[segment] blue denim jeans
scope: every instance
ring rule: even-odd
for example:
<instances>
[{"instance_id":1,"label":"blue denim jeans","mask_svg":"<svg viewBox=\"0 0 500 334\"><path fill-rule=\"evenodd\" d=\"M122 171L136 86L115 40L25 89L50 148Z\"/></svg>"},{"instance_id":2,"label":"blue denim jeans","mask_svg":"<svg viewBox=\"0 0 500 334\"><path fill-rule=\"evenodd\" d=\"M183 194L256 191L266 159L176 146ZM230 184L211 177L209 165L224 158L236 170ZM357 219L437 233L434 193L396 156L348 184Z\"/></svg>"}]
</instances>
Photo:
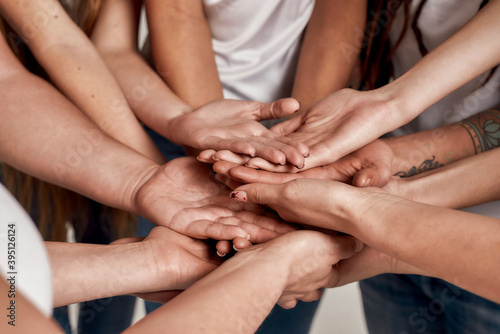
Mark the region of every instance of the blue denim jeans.
<instances>
[{"instance_id":1,"label":"blue denim jeans","mask_svg":"<svg viewBox=\"0 0 500 334\"><path fill-rule=\"evenodd\" d=\"M480 297L439 279L415 275L404 275L384 274L360 282L364 310L368 329L371 334L407 334L411 333L462 334L500 333L500 305Z\"/></svg>"},{"instance_id":2,"label":"blue denim jeans","mask_svg":"<svg viewBox=\"0 0 500 334\"><path fill-rule=\"evenodd\" d=\"M290 310L285 310L278 306L275 306L271 313L257 332L259 334L278 334L282 333L291 334L301 334L308 333L312 323L314 316L319 304L319 299L318 301L306 303L300 301L295 308ZM186 155L182 147L178 146L146 127L146 130L162 153L169 161ZM144 218L138 217L137 235L145 237L154 226L153 224ZM150 313L162 305L162 304L145 301L146 313Z\"/></svg>"}]
</instances>

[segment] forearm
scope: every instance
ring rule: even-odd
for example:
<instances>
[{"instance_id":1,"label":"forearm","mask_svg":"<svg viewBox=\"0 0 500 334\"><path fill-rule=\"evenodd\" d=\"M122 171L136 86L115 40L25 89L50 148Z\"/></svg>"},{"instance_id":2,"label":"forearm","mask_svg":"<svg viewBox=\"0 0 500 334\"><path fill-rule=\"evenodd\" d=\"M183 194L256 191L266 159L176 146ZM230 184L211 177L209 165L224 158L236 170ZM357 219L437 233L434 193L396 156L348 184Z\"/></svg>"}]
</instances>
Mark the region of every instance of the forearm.
<instances>
[{"instance_id":1,"label":"forearm","mask_svg":"<svg viewBox=\"0 0 500 334\"><path fill-rule=\"evenodd\" d=\"M18 73L0 80L0 98L2 102L0 130L0 156L1 160L33 176L75 191L107 205L135 212L133 201L134 192L142 181L159 167L155 163L112 139L100 131L96 126L49 84L35 76L22 70ZM24 94L28 90L30 94Z\"/></svg>"},{"instance_id":2,"label":"forearm","mask_svg":"<svg viewBox=\"0 0 500 334\"><path fill-rule=\"evenodd\" d=\"M122 50L120 51L103 51L102 54L109 67L117 79L126 96L129 103L140 120L158 133L167 138L171 138L171 134L167 127L170 120L185 113L189 112L193 109L177 97L143 59L139 54L131 50Z\"/></svg>"},{"instance_id":3,"label":"forearm","mask_svg":"<svg viewBox=\"0 0 500 334\"><path fill-rule=\"evenodd\" d=\"M151 276L150 262L143 259L151 259L151 254L142 242L117 245L106 245L78 244L55 242L45 242L50 259L52 270L52 277L54 292L54 306L56 307L84 301L132 293L147 292L155 278ZM168 282L163 283L168 287Z\"/></svg>"},{"instance_id":4,"label":"forearm","mask_svg":"<svg viewBox=\"0 0 500 334\"><path fill-rule=\"evenodd\" d=\"M312 15L304 36L292 92L292 96L300 101L304 110L329 94L340 89L348 86L352 71L356 63L366 18L366 1L326 0L316 1Z\"/></svg>"},{"instance_id":5,"label":"forearm","mask_svg":"<svg viewBox=\"0 0 500 334\"><path fill-rule=\"evenodd\" d=\"M60 91L64 94L106 133L119 141L141 153L159 162L163 161L160 153L142 128L129 107L125 98L118 85L90 41L85 35L72 21L58 2L41 1L24 7L19 3L3 1L0 8L8 21L26 43L40 64ZM44 24L36 24L32 19L38 15L43 16Z\"/></svg>"},{"instance_id":6,"label":"forearm","mask_svg":"<svg viewBox=\"0 0 500 334\"><path fill-rule=\"evenodd\" d=\"M500 131L497 126L500 122L500 112L495 110L487 110L458 123L430 130L415 133L399 137L394 137L383 139L391 148L395 158L393 162L392 173L397 176L406 177L412 176L430 169L434 169L479 153L498 147L499 143L497 138L500 137Z\"/></svg>"},{"instance_id":7,"label":"forearm","mask_svg":"<svg viewBox=\"0 0 500 334\"><path fill-rule=\"evenodd\" d=\"M375 249L423 270L433 276L441 278L472 292L497 302L500 301L500 291L497 278L500 273L497 256L500 249L498 241L500 234L500 222L496 219L428 205L410 201L383 193L366 196L360 196L364 210L353 212L353 235Z\"/></svg>"},{"instance_id":8,"label":"forearm","mask_svg":"<svg viewBox=\"0 0 500 334\"><path fill-rule=\"evenodd\" d=\"M395 187L388 189L391 193L419 202L444 207L459 209L493 201L500 200L500 194L498 191L500 184L500 172L497 166L500 156L500 150L496 149L448 165L437 170L433 170L408 179L398 181Z\"/></svg>"},{"instance_id":9,"label":"forearm","mask_svg":"<svg viewBox=\"0 0 500 334\"><path fill-rule=\"evenodd\" d=\"M500 41L496 36L496 32L500 27L498 16L500 12L500 1L492 0L461 29L438 47L432 51L401 77L377 91L391 98L396 109L403 112L398 112L398 117L393 119L396 127L407 123L429 107L453 91L485 72L499 64L500 60Z\"/></svg>"},{"instance_id":10,"label":"forearm","mask_svg":"<svg viewBox=\"0 0 500 334\"><path fill-rule=\"evenodd\" d=\"M278 261L267 261L262 258L263 253L244 252L227 261L216 270L150 315L129 329L127 333L150 333L163 332L166 324L168 324L169 331L173 333L189 332L254 333L279 299L286 285L286 268Z\"/></svg>"},{"instance_id":11,"label":"forearm","mask_svg":"<svg viewBox=\"0 0 500 334\"><path fill-rule=\"evenodd\" d=\"M201 0L186 1L182 0L146 0L146 8L150 29L150 34L153 54L158 73L168 85L180 98L193 107L198 107L209 102L223 98L222 87L219 77L213 51L210 29L206 20Z\"/></svg>"}]
</instances>

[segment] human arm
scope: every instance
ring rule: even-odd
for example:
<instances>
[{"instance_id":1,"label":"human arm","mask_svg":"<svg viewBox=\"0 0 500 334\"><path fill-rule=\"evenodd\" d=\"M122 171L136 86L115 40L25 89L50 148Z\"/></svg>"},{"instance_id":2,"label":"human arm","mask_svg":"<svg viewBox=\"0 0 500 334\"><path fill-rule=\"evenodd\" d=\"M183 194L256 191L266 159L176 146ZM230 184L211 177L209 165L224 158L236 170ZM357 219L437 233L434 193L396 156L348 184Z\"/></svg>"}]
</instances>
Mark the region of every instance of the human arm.
<instances>
[{"instance_id":1,"label":"human arm","mask_svg":"<svg viewBox=\"0 0 500 334\"><path fill-rule=\"evenodd\" d=\"M202 153L199 159L203 161L205 157L212 160L208 162L216 161L213 170L246 183L282 183L297 178L314 178L327 179L350 183L359 187L374 186L382 187L387 185L393 174L399 177L408 177L458 161L466 157L499 147L498 139L500 135L500 112L495 110L488 110L477 114L457 123L430 130L418 132L404 136L379 139L329 165L314 168L298 173L273 173L242 166L249 160L225 151ZM448 184L442 183L443 189L447 189ZM436 183L435 188L440 187Z\"/></svg>"},{"instance_id":2,"label":"human arm","mask_svg":"<svg viewBox=\"0 0 500 334\"><path fill-rule=\"evenodd\" d=\"M35 57L61 92L68 98L106 133L117 140L159 163L165 160L135 117L118 85L94 47L82 30L71 20L59 2L47 0L26 3L7 1L0 1L0 12L28 46Z\"/></svg>"},{"instance_id":3,"label":"human arm","mask_svg":"<svg viewBox=\"0 0 500 334\"><path fill-rule=\"evenodd\" d=\"M186 1L180 0L145 0L148 19L153 56L157 70L168 85L179 97L192 107L199 107L209 102L223 98L222 85L219 78L213 50L211 32L206 18L201 0Z\"/></svg>"},{"instance_id":4,"label":"human arm","mask_svg":"<svg viewBox=\"0 0 500 334\"><path fill-rule=\"evenodd\" d=\"M93 34L93 41L117 79L134 111L143 122L160 134L178 144L199 149L213 148L218 149L229 149L252 156L261 156L274 162L283 164L287 161L297 165L302 164L308 148L300 144L275 141L274 135L257 121L264 119L277 118L290 114L299 109L299 104L292 99L284 99L274 103L263 103L251 101L216 101L195 109L178 98L155 72L149 66L139 54L136 47L137 23L134 11L134 2L127 0L112 0L106 2ZM155 3L155 6L171 8L168 1ZM178 71L185 61L175 65ZM197 1L181 2L186 6ZM158 43L165 41L167 43L171 39L161 39ZM199 79L194 79L193 85L198 84ZM153 30L155 22L151 22ZM206 99L205 103L214 99ZM154 12L162 10L155 8Z\"/></svg>"},{"instance_id":5,"label":"human arm","mask_svg":"<svg viewBox=\"0 0 500 334\"><path fill-rule=\"evenodd\" d=\"M234 190L235 199L269 205L285 219L292 222L306 222L310 225L331 229L352 235L374 249L427 272L431 276L441 278L479 295L497 302L500 301L500 290L496 278L500 272L496 255L499 250L500 222L496 219L410 201L387 193L377 188L357 188L338 182L308 179L298 179L282 185L270 185L256 184L246 185Z\"/></svg>"},{"instance_id":6,"label":"human arm","mask_svg":"<svg viewBox=\"0 0 500 334\"><path fill-rule=\"evenodd\" d=\"M4 40L0 38L0 61L2 65L0 73L0 98L3 104L0 113L0 159L28 174L82 194L107 205L145 216L158 225L164 225L197 237L201 236L218 238L231 235L227 241L239 236L245 240L250 233L250 241L260 242L290 229L270 218L258 216L263 211L256 207L234 206L227 197L227 192L209 176L209 172L193 159L183 159L161 166L114 140L102 132L72 104L44 80L27 72L17 61L5 44ZM237 225L248 219L256 224L245 223L249 231ZM259 223L266 227L261 229Z\"/></svg>"},{"instance_id":7,"label":"human arm","mask_svg":"<svg viewBox=\"0 0 500 334\"><path fill-rule=\"evenodd\" d=\"M130 328L127 333L151 333L162 332L167 325L170 332L177 333L206 331L207 332L223 332L254 333L277 302L284 307L289 308L294 306L297 299L313 300L319 298L321 294L320 287L338 282L338 275L335 264L341 259L351 256L362 248L362 244L347 236L329 236L318 232L308 231L298 231L289 233L264 244L253 246L237 254L214 271L178 296Z\"/></svg>"},{"instance_id":8,"label":"human arm","mask_svg":"<svg viewBox=\"0 0 500 334\"><path fill-rule=\"evenodd\" d=\"M349 90L342 90L332 94L309 109L302 123L292 119L275 127L275 132L287 132L289 128L298 130L288 137L301 141L309 146L311 154L306 163L306 169L327 164L336 160L410 121L430 106L466 83L500 63L500 43L493 36L499 23L497 19L500 8L500 1L491 1L481 10L463 27L443 43L428 54L404 75L383 87L372 91L360 92ZM299 171L287 167L273 167L273 171Z\"/></svg>"},{"instance_id":9,"label":"human arm","mask_svg":"<svg viewBox=\"0 0 500 334\"><path fill-rule=\"evenodd\" d=\"M357 58L360 48L366 19L367 5L366 1L326 0L315 1L314 9L304 34L294 81L292 96L301 102L301 110L306 110L315 103L331 93L348 86L353 69L357 62Z\"/></svg>"},{"instance_id":10,"label":"human arm","mask_svg":"<svg viewBox=\"0 0 500 334\"><path fill-rule=\"evenodd\" d=\"M220 262L214 252L207 243L184 236L164 227L155 227L145 240L133 242L123 242L109 245L77 244L50 242L45 243L51 262L54 293L54 303L56 307L73 303L125 294L142 293L170 290L183 290L216 268Z\"/></svg>"}]
</instances>

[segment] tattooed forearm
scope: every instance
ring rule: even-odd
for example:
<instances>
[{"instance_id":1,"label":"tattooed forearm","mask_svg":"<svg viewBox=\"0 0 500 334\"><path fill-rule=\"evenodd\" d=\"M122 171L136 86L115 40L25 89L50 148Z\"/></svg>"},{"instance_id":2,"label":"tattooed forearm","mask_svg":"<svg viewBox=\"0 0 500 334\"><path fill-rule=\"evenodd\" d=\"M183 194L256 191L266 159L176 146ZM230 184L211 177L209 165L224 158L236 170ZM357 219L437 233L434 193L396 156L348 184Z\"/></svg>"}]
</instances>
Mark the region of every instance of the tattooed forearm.
<instances>
[{"instance_id":1,"label":"tattooed forearm","mask_svg":"<svg viewBox=\"0 0 500 334\"><path fill-rule=\"evenodd\" d=\"M476 154L490 150L499 146L500 134L500 115L498 111L488 111L475 116L461 122L460 125L466 129L469 134L474 145L475 153Z\"/></svg>"},{"instance_id":2,"label":"tattooed forearm","mask_svg":"<svg viewBox=\"0 0 500 334\"><path fill-rule=\"evenodd\" d=\"M398 176L404 178L412 176L428 170L431 170L443 166L443 164L441 164L437 161L434 160L436 160L435 156L432 156L432 159L425 160L419 167L414 166L408 171L400 171L393 175Z\"/></svg>"}]
</instances>

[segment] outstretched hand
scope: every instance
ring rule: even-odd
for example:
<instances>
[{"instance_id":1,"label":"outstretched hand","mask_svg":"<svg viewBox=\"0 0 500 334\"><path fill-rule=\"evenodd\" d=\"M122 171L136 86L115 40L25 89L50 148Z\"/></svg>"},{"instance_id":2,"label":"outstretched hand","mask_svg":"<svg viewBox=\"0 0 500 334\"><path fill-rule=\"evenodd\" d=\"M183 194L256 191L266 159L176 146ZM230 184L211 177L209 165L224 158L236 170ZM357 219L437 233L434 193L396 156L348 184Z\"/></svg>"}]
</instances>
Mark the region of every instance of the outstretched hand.
<instances>
[{"instance_id":1,"label":"outstretched hand","mask_svg":"<svg viewBox=\"0 0 500 334\"><path fill-rule=\"evenodd\" d=\"M309 154L307 146L275 133L258 122L269 119L278 119L292 114L300 108L300 104L295 99L288 98L269 103L263 103L254 101L220 100L209 103L193 111L177 117L168 122L168 138L178 144L199 149L229 150L253 157L257 156L279 165L283 165L288 162L299 167L304 165L304 157Z\"/></svg>"},{"instance_id":2,"label":"outstretched hand","mask_svg":"<svg viewBox=\"0 0 500 334\"><path fill-rule=\"evenodd\" d=\"M379 188L358 188L338 182L315 179L296 179L286 183L277 185L261 184L248 184L232 190L231 197L238 201L246 203L257 203L267 205L276 211L284 220L295 223L304 224L355 235L357 231L352 223L353 215L359 216L371 205L377 194L387 192Z\"/></svg>"},{"instance_id":3,"label":"outstretched hand","mask_svg":"<svg viewBox=\"0 0 500 334\"><path fill-rule=\"evenodd\" d=\"M360 148L408 121L403 116L392 112L393 107L387 102L390 100L375 91L361 92L350 89L343 89L328 96L307 110L274 127L270 130L288 141L299 142L309 147L310 155L306 160L305 166L302 170L327 165ZM268 160L257 157L248 161L247 165L252 167L275 172L290 172L295 173L301 171L292 165L279 166Z\"/></svg>"},{"instance_id":4,"label":"outstretched hand","mask_svg":"<svg viewBox=\"0 0 500 334\"><path fill-rule=\"evenodd\" d=\"M157 225L163 225L188 236L199 239L234 240L244 244L249 241L258 243L267 241L281 234L294 230L295 229L286 224L266 215L263 209L256 205L238 203L230 200L228 189L211 178L209 168L193 158L179 158L169 162L155 171L142 185L138 185L138 189L135 194L135 204L139 213Z\"/></svg>"},{"instance_id":5,"label":"outstretched hand","mask_svg":"<svg viewBox=\"0 0 500 334\"><path fill-rule=\"evenodd\" d=\"M300 178L311 178L337 181L351 184L360 187L374 186L381 187L385 187L391 178L394 156L393 150L384 140L377 140L373 142L333 163L324 166L312 168L307 170L296 173L278 173L260 170L244 166L247 161L241 156L228 151L211 152L205 151L200 156L202 161L214 163L213 170L227 177L227 180L219 179L231 188L235 188L233 185L239 186L235 181L243 183L257 183L278 184L283 183Z\"/></svg>"}]
</instances>

